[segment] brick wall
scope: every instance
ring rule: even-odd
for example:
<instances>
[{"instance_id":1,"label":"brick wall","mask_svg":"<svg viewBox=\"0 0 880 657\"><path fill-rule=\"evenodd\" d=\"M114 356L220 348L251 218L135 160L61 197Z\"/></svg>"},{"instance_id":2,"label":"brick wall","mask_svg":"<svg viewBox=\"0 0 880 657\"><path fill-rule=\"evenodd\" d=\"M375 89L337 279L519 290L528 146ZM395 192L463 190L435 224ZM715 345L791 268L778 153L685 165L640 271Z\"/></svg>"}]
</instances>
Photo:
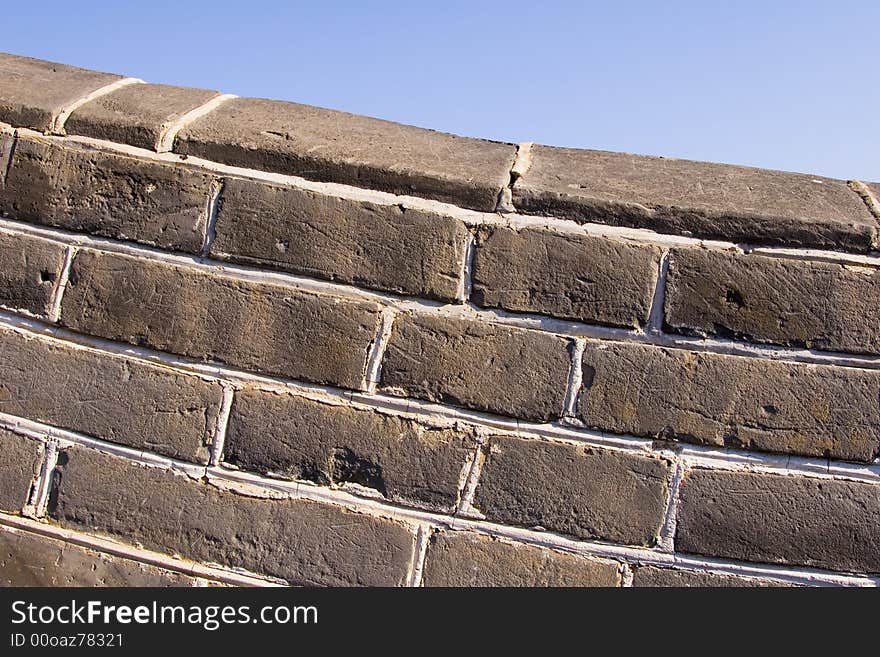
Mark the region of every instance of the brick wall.
<instances>
[{"instance_id":1,"label":"brick wall","mask_svg":"<svg viewBox=\"0 0 880 657\"><path fill-rule=\"evenodd\" d=\"M878 184L696 162L470 139L302 105L165 86L9 55L0 55L0 578L3 584L141 585L290 584L385 585L876 585L880 580L880 209Z\"/></svg>"}]
</instances>

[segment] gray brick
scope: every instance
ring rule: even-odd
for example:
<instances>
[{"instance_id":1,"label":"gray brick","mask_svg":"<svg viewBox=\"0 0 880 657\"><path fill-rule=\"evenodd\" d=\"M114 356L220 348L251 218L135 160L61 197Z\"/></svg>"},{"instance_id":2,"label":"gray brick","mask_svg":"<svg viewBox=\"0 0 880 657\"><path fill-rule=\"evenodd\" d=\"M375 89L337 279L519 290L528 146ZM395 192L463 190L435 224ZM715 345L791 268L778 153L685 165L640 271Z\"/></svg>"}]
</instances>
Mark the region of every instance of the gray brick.
<instances>
[{"instance_id":1,"label":"gray brick","mask_svg":"<svg viewBox=\"0 0 880 657\"><path fill-rule=\"evenodd\" d=\"M715 588L746 587L782 587L790 585L778 581L752 577L747 577L703 571L649 567L637 567L634 571L633 587L711 587Z\"/></svg>"},{"instance_id":2,"label":"gray brick","mask_svg":"<svg viewBox=\"0 0 880 657\"><path fill-rule=\"evenodd\" d=\"M165 553L177 553L194 560L236 567L306 585L399 585L404 583L413 552L413 532L395 522L349 511L336 506L304 500L257 499L196 482L182 474L145 468L129 461L82 448L70 448L59 460L59 477L49 515L64 526L108 534Z\"/></svg>"},{"instance_id":3,"label":"gray brick","mask_svg":"<svg viewBox=\"0 0 880 657\"><path fill-rule=\"evenodd\" d=\"M222 192L215 239L210 252L216 257L386 291L446 301L453 301L460 287L467 231L463 223L450 217L427 211L355 201L305 190L282 187L252 180L228 179Z\"/></svg>"},{"instance_id":4,"label":"gray brick","mask_svg":"<svg viewBox=\"0 0 880 657\"><path fill-rule=\"evenodd\" d=\"M0 498L0 510L7 512L17 513L27 504L32 485L36 480L42 467L43 459L43 448L39 441L18 435L4 429L0 429Z\"/></svg>"},{"instance_id":5,"label":"gray brick","mask_svg":"<svg viewBox=\"0 0 880 657\"><path fill-rule=\"evenodd\" d=\"M84 548L67 542L7 528L0 528L0 586L35 587L188 587L196 585L192 577L132 560Z\"/></svg>"},{"instance_id":6,"label":"gray brick","mask_svg":"<svg viewBox=\"0 0 880 657\"><path fill-rule=\"evenodd\" d=\"M530 545L508 543L474 533L458 532L445 532L432 535L428 549L423 577L423 585L429 587L614 587L620 584L618 565L613 562L576 556Z\"/></svg>"},{"instance_id":7,"label":"gray brick","mask_svg":"<svg viewBox=\"0 0 880 657\"><path fill-rule=\"evenodd\" d=\"M531 169L514 185L514 205L522 212L557 216L581 221L647 228L664 233L687 234L730 241L838 249L862 252L868 251L879 227L859 197L842 181L808 175L701 162L596 151L534 146Z\"/></svg>"},{"instance_id":8,"label":"gray brick","mask_svg":"<svg viewBox=\"0 0 880 657\"><path fill-rule=\"evenodd\" d=\"M508 436L497 436L490 440L490 452L485 461L473 503L491 521L528 527L538 527L583 539L604 540L633 545L654 545L664 516L668 490L669 464L666 460L645 455Z\"/></svg>"},{"instance_id":9,"label":"gray brick","mask_svg":"<svg viewBox=\"0 0 880 657\"><path fill-rule=\"evenodd\" d=\"M313 180L344 183L400 194L427 197L478 210L494 211L500 190L507 185L516 150L513 145L461 137L372 118L304 105L269 100L240 98L228 102L181 130L175 142L175 152L238 166L301 176Z\"/></svg>"},{"instance_id":10,"label":"gray brick","mask_svg":"<svg viewBox=\"0 0 880 657\"><path fill-rule=\"evenodd\" d=\"M49 130L52 117L73 102L117 80L120 76L86 70L57 63L0 53L0 120L18 127L27 127L42 131Z\"/></svg>"},{"instance_id":11,"label":"gray brick","mask_svg":"<svg viewBox=\"0 0 880 657\"><path fill-rule=\"evenodd\" d=\"M365 370L367 352L376 331L379 308L377 304L300 291L283 285L243 281L220 273L143 258L81 250L74 259L62 309L61 324L81 332L203 360L218 361L247 370L351 388L359 387Z\"/></svg>"},{"instance_id":12,"label":"gray brick","mask_svg":"<svg viewBox=\"0 0 880 657\"><path fill-rule=\"evenodd\" d=\"M721 446L870 462L877 455L880 438L880 371L715 354L635 344L588 340L583 359L583 387L578 399L577 416L590 427L611 432Z\"/></svg>"},{"instance_id":13,"label":"gray brick","mask_svg":"<svg viewBox=\"0 0 880 657\"><path fill-rule=\"evenodd\" d=\"M489 228L481 231L474 259L472 300L479 306L522 312L546 314L560 318L617 326L636 328L647 322L653 296L660 254L660 248L619 242L593 236L575 236L542 229Z\"/></svg>"},{"instance_id":14,"label":"gray brick","mask_svg":"<svg viewBox=\"0 0 880 657\"><path fill-rule=\"evenodd\" d=\"M665 306L667 325L680 332L729 337L801 347L866 354L880 354L880 269L857 268L825 262L782 259L758 255L742 255L735 252L683 249L674 251L671 256Z\"/></svg>"},{"instance_id":15,"label":"gray brick","mask_svg":"<svg viewBox=\"0 0 880 657\"><path fill-rule=\"evenodd\" d=\"M207 202L212 178L185 166L146 161L123 154L106 152L42 139L18 138L5 186L0 188L0 211L13 219L123 240L127 240L194 253L200 252L204 239Z\"/></svg>"},{"instance_id":16,"label":"gray brick","mask_svg":"<svg viewBox=\"0 0 880 657\"><path fill-rule=\"evenodd\" d=\"M52 294L63 267L66 249L61 244L38 238L23 235L0 233L0 306L13 310L23 310L35 315L45 317L49 314Z\"/></svg>"},{"instance_id":17,"label":"gray brick","mask_svg":"<svg viewBox=\"0 0 880 657\"><path fill-rule=\"evenodd\" d=\"M562 417L569 367L568 341L550 334L473 320L464 320L441 317L401 315L395 321L382 365L381 384L385 390L440 402L527 419L546 420Z\"/></svg>"},{"instance_id":18,"label":"gray brick","mask_svg":"<svg viewBox=\"0 0 880 657\"><path fill-rule=\"evenodd\" d=\"M59 342L40 340L6 329L0 329L0 360L3 364L3 374L0 380L0 411L139 449L144 449L170 457L205 463L207 458L206 440L217 416L222 395L220 386L164 368L116 356L71 347Z\"/></svg>"},{"instance_id":19,"label":"gray brick","mask_svg":"<svg viewBox=\"0 0 880 657\"><path fill-rule=\"evenodd\" d=\"M81 135L121 143L156 151L157 142L163 130L186 113L202 105L219 93L215 91L157 84L135 84L124 87L84 104L71 115L64 126L67 134Z\"/></svg>"},{"instance_id":20,"label":"gray brick","mask_svg":"<svg viewBox=\"0 0 880 657\"><path fill-rule=\"evenodd\" d=\"M316 482L323 485L351 482L375 489L391 500L435 507L447 512L453 510L457 502L459 478L468 457L473 455L475 442L471 431L430 427L414 421L369 410L329 404L287 394L254 390L242 390L234 396L225 445L225 461L243 469Z\"/></svg>"},{"instance_id":21,"label":"gray brick","mask_svg":"<svg viewBox=\"0 0 880 657\"><path fill-rule=\"evenodd\" d=\"M688 473L682 482L675 544L677 550L732 559L817 567L840 571L880 573L880 552L876 549L880 538L880 485L867 483L806 477L697 469Z\"/></svg>"}]
</instances>

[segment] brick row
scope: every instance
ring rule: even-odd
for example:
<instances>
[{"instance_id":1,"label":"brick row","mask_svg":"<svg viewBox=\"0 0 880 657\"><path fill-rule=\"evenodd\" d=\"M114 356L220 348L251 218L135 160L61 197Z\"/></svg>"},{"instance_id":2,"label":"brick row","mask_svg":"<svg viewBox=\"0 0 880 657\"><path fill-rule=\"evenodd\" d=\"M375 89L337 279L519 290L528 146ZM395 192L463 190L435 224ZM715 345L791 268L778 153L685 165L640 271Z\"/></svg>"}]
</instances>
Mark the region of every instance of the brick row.
<instances>
[{"instance_id":1,"label":"brick row","mask_svg":"<svg viewBox=\"0 0 880 657\"><path fill-rule=\"evenodd\" d=\"M787 259L726 251L691 249L674 249L670 255L665 314L667 326L678 332L739 338L785 345L864 354L880 354L880 268L864 268L826 262Z\"/></svg>"},{"instance_id":2,"label":"brick row","mask_svg":"<svg viewBox=\"0 0 880 657\"><path fill-rule=\"evenodd\" d=\"M704 571L670 568L662 568L650 566L641 566L634 569L632 586L637 587L704 587L719 588L748 587L782 587L791 585L776 580L757 577L733 575Z\"/></svg>"},{"instance_id":3,"label":"brick row","mask_svg":"<svg viewBox=\"0 0 880 657\"><path fill-rule=\"evenodd\" d=\"M301 291L285 285L242 280L222 273L140 257L82 250L74 258L62 306L61 324L76 331L207 361L217 361L246 370L358 389L364 375L368 350L376 334L380 306L375 303Z\"/></svg>"},{"instance_id":4,"label":"brick row","mask_svg":"<svg viewBox=\"0 0 880 657\"><path fill-rule=\"evenodd\" d=\"M450 513L457 505L459 484L463 468L474 453L475 445L473 430L431 427L416 421L384 414L374 410L334 405L288 394L244 389L234 395L226 436L224 461L237 467L265 474L307 480L326 485L351 482L374 489L390 500L435 508Z\"/></svg>"},{"instance_id":5,"label":"brick row","mask_svg":"<svg viewBox=\"0 0 880 657\"><path fill-rule=\"evenodd\" d=\"M587 150L535 146L530 150L531 168L513 184L513 203L518 211L528 214L548 215L580 221L646 228L657 231L730 241L869 252L878 236L878 224L858 195L843 181L809 175L709 163Z\"/></svg>"},{"instance_id":6,"label":"brick row","mask_svg":"<svg viewBox=\"0 0 880 657\"><path fill-rule=\"evenodd\" d=\"M803 476L695 469L687 473L682 482L675 544L678 551L739 560L806 566L856 573L880 573L880 553L876 550L880 537L880 485L873 483L823 479Z\"/></svg>"},{"instance_id":7,"label":"brick row","mask_svg":"<svg viewBox=\"0 0 880 657\"><path fill-rule=\"evenodd\" d=\"M256 498L218 489L175 472L144 467L128 460L80 447L72 447L60 455L56 482L49 511L50 519L65 527L105 534L168 554L179 554L193 560L240 568L303 585L337 585L394 586L404 584L412 560L414 537L410 529L396 522L349 511L333 505L304 500Z\"/></svg>"},{"instance_id":8,"label":"brick row","mask_svg":"<svg viewBox=\"0 0 880 657\"><path fill-rule=\"evenodd\" d=\"M15 434L4 429L0 429L0 485L0 511L17 513L28 503L32 486L37 479L43 465L43 447L41 442Z\"/></svg>"},{"instance_id":9,"label":"brick row","mask_svg":"<svg viewBox=\"0 0 880 657\"><path fill-rule=\"evenodd\" d=\"M127 358L73 347L65 343L33 338L9 329L0 328L0 363L4 364L0 384L0 411L134 448L143 449L173 458L205 463L222 397L220 384Z\"/></svg>"},{"instance_id":10,"label":"brick row","mask_svg":"<svg viewBox=\"0 0 880 657\"><path fill-rule=\"evenodd\" d=\"M873 461L880 449L880 371L790 362L684 350L622 342L587 340L583 358L583 386L578 397L576 414L588 427L618 433L711 445L866 462Z\"/></svg>"},{"instance_id":11,"label":"brick row","mask_svg":"<svg viewBox=\"0 0 880 657\"><path fill-rule=\"evenodd\" d=\"M0 526L0 586L7 587L187 587L197 586L197 579L187 575L117 556L78 546L71 543Z\"/></svg>"}]
</instances>

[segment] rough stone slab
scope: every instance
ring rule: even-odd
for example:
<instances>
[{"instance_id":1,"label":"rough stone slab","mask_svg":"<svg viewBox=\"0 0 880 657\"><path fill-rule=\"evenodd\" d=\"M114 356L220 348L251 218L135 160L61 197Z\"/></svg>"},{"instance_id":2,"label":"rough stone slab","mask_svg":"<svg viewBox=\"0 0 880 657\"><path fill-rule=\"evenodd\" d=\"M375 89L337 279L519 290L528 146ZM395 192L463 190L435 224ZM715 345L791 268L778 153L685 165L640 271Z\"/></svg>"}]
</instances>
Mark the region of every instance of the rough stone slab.
<instances>
[{"instance_id":1,"label":"rough stone slab","mask_svg":"<svg viewBox=\"0 0 880 657\"><path fill-rule=\"evenodd\" d=\"M561 417L564 407L570 359L568 341L551 334L477 321L440 317L401 315L396 318L382 364L381 385L387 391L525 419L546 420Z\"/></svg>"},{"instance_id":2,"label":"rough stone slab","mask_svg":"<svg viewBox=\"0 0 880 657\"><path fill-rule=\"evenodd\" d=\"M194 560L236 567L304 585L375 586L400 586L405 580L412 557L414 538L411 531L397 522L348 511L332 505L304 500L258 499L198 483L184 475L162 470L146 468L126 460L75 446L60 456L58 484L49 515L64 526L116 536L166 554L180 554Z\"/></svg>"},{"instance_id":3,"label":"rough stone slab","mask_svg":"<svg viewBox=\"0 0 880 657\"><path fill-rule=\"evenodd\" d=\"M0 186L0 211L12 219L199 254L204 240L207 206L212 178L189 167L142 160L131 156L37 138L18 137L4 188Z\"/></svg>"},{"instance_id":4,"label":"rough stone slab","mask_svg":"<svg viewBox=\"0 0 880 657\"><path fill-rule=\"evenodd\" d=\"M53 290L63 268L65 256L65 247L55 242L25 235L0 233L0 307L19 311L23 310L34 315L45 317L49 314Z\"/></svg>"},{"instance_id":5,"label":"rough stone slab","mask_svg":"<svg viewBox=\"0 0 880 657\"><path fill-rule=\"evenodd\" d=\"M661 250L656 247L618 242L595 236L574 236L540 228L516 230L499 227L480 230L473 265L473 287L471 298L477 305L519 312L540 313L564 319L634 328L646 324L650 312Z\"/></svg>"},{"instance_id":6,"label":"rough stone slab","mask_svg":"<svg viewBox=\"0 0 880 657\"><path fill-rule=\"evenodd\" d=\"M0 384L0 411L112 442L183 460L205 463L208 455L207 440L216 420L222 396L221 386L198 378L122 357L71 347L59 342L32 338L8 329L0 329L0 363L4 364Z\"/></svg>"},{"instance_id":7,"label":"rough stone slab","mask_svg":"<svg viewBox=\"0 0 880 657\"><path fill-rule=\"evenodd\" d=\"M43 448L39 441L21 436L0 428L0 510L13 513L17 513L27 504L32 486L40 472L43 461Z\"/></svg>"},{"instance_id":8,"label":"rough stone slab","mask_svg":"<svg viewBox=\"0 0 880 657\"><path fill-rule=\"evenodd\" d=\"M365 371L367 353L377 329L379 309L378 304L301 291L283 285L252 282L211 271L144 258L82 250L74 258L62 308L61 324L80 332L194 358L222 362L246 370L358 389Z\"/></svg>"},{"instance_id":9,"label":"rough stone slab","mask_svg":"<svg viewBox=\"0 0 880 657\"><path fill-rule=\"evenodd\" d=\"M233 165L300 176L312 180L343 183L399 194L426 197L477 210L494 211L500 190L507 185L516 150L514 145L467 138L312 106L261 99L238 98L226 102L207 115L195 121L179 133L173 151Z\"/></svg>"},{"instance_id":10,"label":"rough stone slab","mask_svg":"<svg viewBox=\"0 0 880 657\"><path fill-rule=\"evenodd\" d=\"M880 573L880 485L859 482L779 475L697 469L688 473L682 481L675 544L678 551L742 560L807 566L858 573Z\"/></svg>"},{"instance_id":11,"label":"rough stone slab","mask_svg":"<svg viewBox=\"0 0 880 657\"><path fill-rule=\"evenodd\" d=\"M596 151L534 146L531 150L532 166L515 184L513 192L514 205L521 212L554 216L581 221L647 228L664 233L684 234L730 241L837 249L861 252L868 251L879 227L860 198L842 181L808 175L701 162Z\"/></svg>"},{"instance_id":12,"label":"rough stone slab","mask_svg":"<svg viewBox=\"0 0 880 657\"><path fill-rule=\"evenodd\" d=\"M865 354L880 354L880 269L858 268L825 262L783 259L755 254L745 255L725 251L682 249L671 253L665 306L667 325L680 332L713 335L817 349Z\"/></svg>"},{"instance_id":13,"label":"rough stone slab","mask_svg":"<svg viewBox=\"0 0 880 657\"><path fill-rule=\"evenodd\" d=\"M73 102L95 91L120 79L120 76L87 70L47 61L0 53L0 121L19 127L25 127L47 132L53 117Z\"/></svg>"},{"instance_id":14,"label":"rough stone slab","mask_svg":"<svg viewBox=\"0 0 880 657\"><path fill-rule=\"evenodd\" d=\"M158 140L165 128L188 112L204 104L219 93L215 91L157 84L136 84L123 87L83 105L71 114L65 125L65 133L80 135L122 143L151 150L156 150Z\"/></svg>"},{"instance_id":15,"label":"rough stone slab","mask_svg":"<svg viewBox=\"0 0 880 657\"><path fill-rule=\"evenodd\" d=\"M714 588L747 587L786 587L791 585L774 580L701 571L666 568L660 568L645 566L634 569L633 587L710 587Z\"/></svg>"},{"instance_id":16,"label":"rough stone slab","mask_svg":"<svg viewBox=\"0 0 880 657\"><path fill-rule=\"evenodd\" d=\"M664 516L668 492L669 462L661 458L619 451L505 436L490 438L490 447L475 494L474 506L491 521L527 527L538 527L583 539L602 540L632 545L654 546Z\"/></svg>"},{"instance_id":17,"label":"rough stone slab","mask_svg":"<svg viewBox=\"0 0 880 657\"><path fill-rule=\"evenodd\" d=\"M428 211L356 201L300 189L281 187L253 180L230 179L225 182L220 201L215 238L210 252L216 257L385 291L453 302L461 285L467 229L463 223L450 217Z\"/></svg>"},{"instance_id":18,"label":"rough stone slab","mask_svg":"<svg viewBox=\"0 0 880 657\"><path fill-rule=\"evenodd\" d=\"M615 587L620 585L620 576L615 562L586 558L529 545L509 543L470 532L440 532L432 536L428 547L422 585L429 587Z\"/></svg>"},{"instance_id":19,"label":"rough stone slab","mask_svg":"<svg viewBox=\"0 0 880 657\"><path fill-rule=\"evenodd\" d=\"M450 512L457 504L459 479L468 458L473 456L476 444L472 432L455 429L430 427L414 421L369 410L330 404L282 393L254 390L242 390L235 393L226 436L224 460L242 469L315 482L324 485L351 482L377 490L389 500L439 508Z\"/></svg>"},{"instance_id":20,"label":"rough stone slab","mask_svg":"<svg viewBox=\"0 0 880 657\"><path fill-rule=\"evenodd\" d=\"M583 359L583 386L578 400L577 415L588 427L619 433L712 445L867 462L876 457L880 446L880 371L706 353L635 344L588 340Z\"/></svg>"},{"instance_id":21,"label":"rough stone slab","mask_svg":"<svg viewBox=\"0 0 880 657\"><path fill-rule=\"evenodd\" d=\"M21 531L0 528L0 586L37 587L189 587L195 585L195 579L186 575L128 559L88 549L66 542Z\"/></svg>"}]
</instances>

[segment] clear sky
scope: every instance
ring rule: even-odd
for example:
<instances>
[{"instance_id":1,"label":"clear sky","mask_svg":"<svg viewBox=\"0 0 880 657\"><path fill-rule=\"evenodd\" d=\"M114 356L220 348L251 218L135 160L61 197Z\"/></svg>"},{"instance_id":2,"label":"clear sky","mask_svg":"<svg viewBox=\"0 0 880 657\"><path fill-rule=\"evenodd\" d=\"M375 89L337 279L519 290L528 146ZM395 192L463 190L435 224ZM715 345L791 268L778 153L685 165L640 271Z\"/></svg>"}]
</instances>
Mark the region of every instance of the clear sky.
<instances>
[{"instance_id":1,"label":"clear sky","mask_svg":"<svg viewBox=\"0 0 880 657\"><path fill-rule=\"evenodd\" d=\"M293 100L471 136L736 163L866 180L880 180L880 1L817 0L601 2L503 1L316 2L163 0L69 1L10 2L2 8L0 50L139 77L149 81L212 88L235 94Z\"/></svg>"}]
</instances>

